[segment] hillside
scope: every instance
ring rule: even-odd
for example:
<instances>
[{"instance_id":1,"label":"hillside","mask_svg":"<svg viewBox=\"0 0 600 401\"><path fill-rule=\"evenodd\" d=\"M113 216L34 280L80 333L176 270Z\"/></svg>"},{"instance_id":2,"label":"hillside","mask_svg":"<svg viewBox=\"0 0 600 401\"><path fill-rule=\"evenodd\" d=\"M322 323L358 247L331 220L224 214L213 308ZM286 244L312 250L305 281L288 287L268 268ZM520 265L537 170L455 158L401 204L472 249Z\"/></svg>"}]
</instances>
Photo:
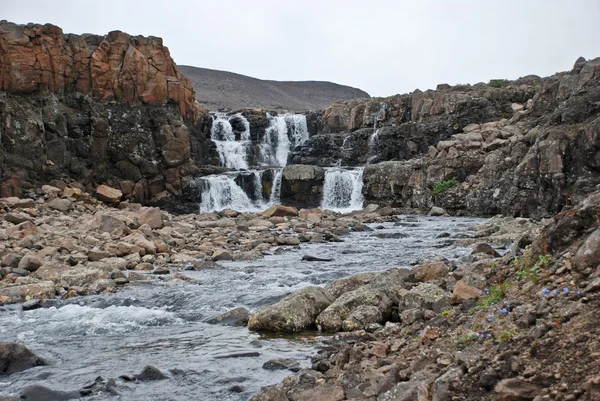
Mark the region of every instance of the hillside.
<instances>
[{"instance_id":1,"label":"hillside","mask_svg":"<svg viewBox=\"0 0 600 401\"><path fill-rule=\"evenodd\" d=\"M178 66L179 71L189 78L196 91L196 99L209 110L253 108L280 109L291 111L321 110L336 101L360 98L369 98L369 94L359 89L333 83L320 81L273 81L263 80L229 72L186 66Z\"/></svg>"}]
</instances>

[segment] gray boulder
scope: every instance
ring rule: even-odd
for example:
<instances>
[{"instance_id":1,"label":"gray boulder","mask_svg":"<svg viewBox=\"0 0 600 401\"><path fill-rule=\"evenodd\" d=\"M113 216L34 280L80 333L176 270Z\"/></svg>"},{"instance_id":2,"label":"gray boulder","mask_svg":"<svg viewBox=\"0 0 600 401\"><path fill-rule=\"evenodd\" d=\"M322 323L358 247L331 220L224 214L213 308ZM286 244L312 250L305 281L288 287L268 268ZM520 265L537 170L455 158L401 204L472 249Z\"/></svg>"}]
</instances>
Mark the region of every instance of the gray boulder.
<instances>
[{"instance_id":1,"label":"gray boulder","mask_svg":"<svg viewBox=\"0 0 600 401\"><path fill-rule=\"evenodd\" d=\"M8 375L35 367L45 365L44 361L38 357L26 347L24 345L13 343L0 342L0 375Z\"/></svg>"}]
</instances>

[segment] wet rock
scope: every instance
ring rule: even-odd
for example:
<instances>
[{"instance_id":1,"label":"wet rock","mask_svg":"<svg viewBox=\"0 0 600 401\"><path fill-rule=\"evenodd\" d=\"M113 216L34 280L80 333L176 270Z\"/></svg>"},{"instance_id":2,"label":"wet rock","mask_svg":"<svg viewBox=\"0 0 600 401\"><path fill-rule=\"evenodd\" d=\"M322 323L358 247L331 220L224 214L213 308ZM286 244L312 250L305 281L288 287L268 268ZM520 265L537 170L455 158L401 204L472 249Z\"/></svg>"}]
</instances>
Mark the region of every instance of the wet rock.
<instances>
[{"instance_id":1,"label":"wet rock","mask_svg":"<svg viewBox=\"0 0 600 401\"><path fill-rule=\"evenodd\" d=\"M282 203L300 207L315 208L320 205L322 196L322 190L324 182L324 169L320 167L311 165L289 165L284 168L282 173L281 192L280 198Z\"/></svg>"},{"instance_id":2,"label":"wet rock","mask_svg":"<svg viewBox=\"0 0 600 401\"><path fill-rule=\"evenodd\" d=\"M229 326L246 325L248 322L250 314L248 310L244 308L239 307L220 315L215 318L208 321L208 322L213 324L218 323Z\"/></svg>"},{"instance_id":3,"label":"wet rock","mask_svg":"<svg viewBox=\"0 0 600 401\"><path fill-rule=\"evenodd\" d=\"M31 401L63 401L75 399L79 399L81 394L77 391L63 391L55 390L39 385L31 385L24 388L21 392L20 396L22 400Z\"/></svg>"},{"instance_id":4,"label":"wet rock","mask_svg":"<svg viewBox=\"0 0 600 401\"><path fill-rule=\"evenodd\" d=\"M41 301L40 299L32 299L28 301L27 301L22 304L22 309L25 311L37 309L41 307L42 306Z\"/></svg>"},{"instance_id":5,"label":"wet rock","mask_svg":"<svg viewBox=\"0 0 600 401\"><path fill-rule=\"evenodd\" d=\"M154 269L152 273L156 275L166 275L171 273L170 269L167 268L162 266L159 266Z\"/></svg>"},{"instance_id":6,"label":"wet rock","mask_svg":"<svg viewBox=\"0 0 600 401\"><path fill-rule=\"evenodd\" d=\"M114 279L113 278L114 283L119 286L122 286L128 283L129 283L129 279L124 277L118 277Z\"/></svg>"},{"instance_id":7,"label":"wet rock","mask_svg":"<svg viewBox=\"0 0 600 401\"><path fill-rule=\"evenodd\" d=\"M525 401L532 400L537 396L541 394L542 388L536 384L515 378L511 379L505 379L501 381L496 385L495 390L499 401Z\"/></svg>"},{"instance_id":8,"label":"wet rock","mask_svg":"<svg viewBox=\"0 0 600 401\"><path fill-rule=\"evenodd\" d=\"M215 262L218 261L229 261L233 260L233 256L228 251L222 250L216 250L213 254L211 260Z\"/></svg>"},{"instance_id":9,"label":"wet rock","mask_svg":"<svg viewBox=\"0 0 600 401\"><path fill-rule=\"evenodd\" d=\"M298 362L292 359L287 359L284 358L280 359L273 359L268 361L263 364L263 369L270 370L289 370L293 372L296 372L300 370L300 366Z\"/></svg>"},{"instance_id":10,"label":"wet rock","mask_svg":"<svg viewBox=\"0 0 600 401\"><path fill-rule=\"evenodd\" d=\"M26 270L30 272L34 272L37 271L42 264L41 260L37 257L33 255L26 255L19 261L18 266L18 268Z\"/></svg>"},{"instance_id":11,"label":"wet rock","mask_svg":"<svg viewBox=\"0 0 600 401\"><path fill-rule=\"evenodd\" d=\"M38 357L26 347L23 345L14 343L0 342L0 374L8 375L26 370L38 366L42 366L46 364L42 359Z\"/></svg>"},{"instance_id":12,"label":"wet rock","mask_svg":"<svg viewBox=\"0 0 600 401\"><path fill-rule=\"evenodd\" d=\"M141 372L141 373L134 378L139 381L151 381L162 380L167 378L159 369L151 365L147 365Z\"/></svg>"},{"instance_id":13,"label":"wet rock","mask_svg":"<svg viewBox=\"0 0 600 401\"><path fill-rule=\"evenodd\" d=\"M479 296L480 290L474 287L469 285L462 280L460 280L455 283L451 301L453 304L457 304L472 300L476 300Z\"/></svg>"},{"instance_id":14,"label":"wet rock","mask_svg":"<svg viewBox=\"0 0 600 401\"><path fill-rule=\"evenodd\" d=\"M303 255L302 259L300 260L305 261L320 261L327 262L332 261L335 259L329 258L325 258L317 257L309 255Z\"/></svg>"},{"instance_id":15,"label":"wet rock","mask_svg":"<svg viewBox=\"0 0 600 401\"><path fill-rule=\"evenodd\" d=\"M219 355L215 356L215 359L220 359L241 358L250 358L259 357L261 353L255 352L243 352L239 353L235 353L223 355Z\"/></svg>"},{"instance_id":16,"label":"wet rock","mask_svg":"<svg viewBox=\"0 0 600 401\"><path fill-rule=\"evenodd\" d=\"M371 236L383 239L397 239L406 238L410 236L408 235L403 233L396 232L392 233L380 233L374 234Z\"/></svg>"},{"instance_id":17,"label":"wet rock","mask_svg":"<svg viewBox=\"0 0 600 401\"><path fill-rule=\"evenodd\" d=\"M248 324L249 328L255 330L262 330L280 332L298 332L314 326L315 318L333 302L333 298L329 292L319 287L307 287L287 296L273 305L263 307L251 315Z\"/></svg>"},{"instance_id":18,"label":"wet rock","mask_svg":"<svg viewBox=\"0 0 600 401\"><path fill-rule=\"evenodd\" d=\"M234 385L228 389L228 391L236 393L240 393L244 392L244 387L240 385Z\"/></svg>"}]
</instances>

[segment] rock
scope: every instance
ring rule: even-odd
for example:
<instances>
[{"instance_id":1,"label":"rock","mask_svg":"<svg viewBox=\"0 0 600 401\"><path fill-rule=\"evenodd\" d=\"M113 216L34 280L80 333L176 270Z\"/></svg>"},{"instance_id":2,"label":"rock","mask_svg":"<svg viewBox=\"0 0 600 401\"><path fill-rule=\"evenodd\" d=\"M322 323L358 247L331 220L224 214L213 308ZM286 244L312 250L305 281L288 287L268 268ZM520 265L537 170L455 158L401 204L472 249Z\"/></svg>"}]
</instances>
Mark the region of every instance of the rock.
<instances>
[{"instance_id":1,"label":"rock","mask_svg":"<svg viewBox=\"0 0 600 401\"><path fill-rule=\"evenodd\" d=\"M92 250L88 252L87 256L89 260L89 261L94 262L109 258L113 255L110 252L102 250Z\"/></svg>"},{"instance_id":2,"label":"rock","mask_svg":"<svg viewBox=\"0 0 600 401\"><path fill-rule=\"evenodd\" d=\"M35 208L36 204L34 200L32 199L19 199L14 203L13 208L16 209L28 209Z\"/></svg>"},{"instance_id":3,"label":"rock","mask_svg":"<svg viewBox=\"0 0 600 401\"><path fill-rule=\"evenodd\" d=\"M425 282L414 287L409 291L401 290L398 295L399 299L398 304L398 311L401 312L404 310L416 310L415 314L419 317L423 317L426 310L430 310L437 314L443 312L446 308L450 299L450 297L448 293L440 287L432 283Z\"/></svg>"},{"instance_id":4,"label":"rock","mask_svg":"<svg viewBox=\"0 0 600 401\"><path fill-rule=\"evenodd\" d=\"M145 367L144 368L140 374L135 377L137 381L151 381L162 380L167 378L159 369L151 365L149 365Z\"/></svg>"},{"instance_id":5,"label":"rock","mask_svg":"<svg viewBox=\"0 0 600 401\"><path fill-rule=\"evenodd\" d=\"M30 222L34 222L33 221L32 217L25 213L13 212L9 213L8 213L4 216L5 220L11 223L15 224L19 224L26 221Z\"/></svg>"},{"instance_id":6,"label":"rock","mask_svg":"<svg viewBox=\"0 0 600 401\"><path fill-rule=\"evenodd\" d=\"M217 323L229 326L246 325L248 322L250 314L248 310L244 308L239 307L220 315L215 318L208 321L208 323L214 324Z\"/></svg>"},{"instance_id":7,"label":"rock","mask_svg":"<svg viewBox=\"0 0 600 401\"><path fill-rule=\"evenodd\" d=\"M285 394L285 392L281 390L274 387L269 387L267 388L262 388L261 391L251 398L251 401L289 401L289 398Z\"/></svg>"},{"instance_id":8,"label":"rock","mask_svg":"<svg viewBox=\"0 0 600 401\"><path fill-rule=\"evenodd\" d=\"M217 359L225 359L246 358L250 358L259 357L261 353L255 352L242 352L238 353L235 353L220 355L215 356L214 358Z\"/></svg>"},{"instance_id":9,"label":"rock","mask_svg":"<svg viewBox=\"0 0 600 401\"><path fill-rule=\"evenodd\" d=\"M213 254L211 260L216 262L217 261L229 261L233 260L232 254L227 251L223 250L216 250Z\"/></svg>"},{"instance_id":10,"label":"rock","mask_svg":"<svg viewBox=\"0 0 600 401\"><path fill-rule=\"evenodd\" d=\"M27 301L22 304L22 309L25 311L37 309L41 307L42 306L41 301L40 299L32 299L28 301Z\"/></svg>"},{"instance_id":11,"label":"rock","mask_svg":"<svg viewBox=\"0 0 600 401\"><path fill-rule=\"evenodd\" d=\"M600 229L596 229L594 232L589 235L583 244L579 248L576 253L574 258L578 268L582 271L586 268L590 266L597 266L600 262Z\"/></svg>"},{"instance_id":12,"label":"rock","mask_svg":"<svg viewBox=\"0 0 600 401\"><path fill-rule=\"evenodd\" d=\"M495 390L499 401L523 401L532 400L537 396L541 394L542 388L536 384L515 378L510 379L505 379L501 381L496 385Z\"/></svg>"},{"instance_id":13,"label":"rock","mask_svg":"<svg viewBox=\"0 0 600 401\"><path fill-rule=\"evenodd\" d=\"M23 345L14 343L0 342L0 374L8 375L26 370L38 366L42 366L46 364L42 359L38 357L26 347Z\"/></svg>"},{"instance_id":14,"label":"rock","mask_svg":"<svg viewBox=\"0 0 600 401\"><path fill-rule=\"evenodd\" d=\"M451 302L454 304L459 304L471 300L476 300L479 296L480 290L467 284L464 281L460 280L456 282L452 295Z\"/></svg>"},{"instance_id":15,"label":"rock","mask_svg":"<svg viewBox=\"0 0 600 401\"><path fill-rule=\"evenodd\" d=\"M398 290L403 288L413 277L409 271L404 269L391 269L377 275L367 284L342 294L316 318L317 327L321 330L333 332L358 330L372 323L383 323L391 318L392 307L397 298L396 294Z\"/></svg>"},{"instance_id":16,"label":"rock","mask_svg":"<svg viewBox=\"0 0 600 401\"><path fill-rule=\"evenodd\" d=\"M293 394L287 395L290 401L341 401L345 399L343 386L334 384L322 384L308 389L304 389Z\"/></svg>"},{"instance_id":17,"label":"rock","mask_svg":"<svg viewBox=\"0 0 600 401\"><path fill-rule=\"evenodd\" d=\"M269 218L272 217L298 216L298 212L297 209L291 206L275 205L264 211L262 215Z\"/></svg>"},{"instance_id":18,"label":"rock","mask_svg":"<svg viewBox=\"0 0 600 401\"><path fill-rule=\"evenodd\" d=\"M120 237L124 235L128 230L126 224L122 221L112 216L108 215L102 215L100 218L100 224L98 228L100 232L107 232L112 234L116 237Z\"/></svg>"},{"instance_id":19,"label":"rock","mask_svg":"<svg viewBox=\"0 0 600 401\"><path fill-rule=\"evenodd\" d=\"M77 188L65 188L62 192L62 197L71 200L75 200L81 197L82 192L81 189Z\"/></svg>"},{"instance_id":20,"label":"rock","mask_svg":"<svg viewBox=\"0 0 600 401\"><path fill-rule=\"evenodd\" d=\"M41 281L34 284L17 285L8 287L0 288L0 300L5 300L4 303L14 303L23 302L28 299L35 298L43 299L54 298L55 292L54 282L50 281Z\"/></svg>"},{"instance_id":21,"label":"rock","mask_svg":"<svg viewBox=\"0 0 600 401\"><path fill-rule=\"evenodd\" d=\"M27 221L8 228L6 232L9 238L16 239L26 238L27 237L35 234L39 231L32 222Z\"/></svg>"},{"instance_id":22,"label":"rock","mask_svg":"<svg viewBox=\"0 0 600 401\"><path fill-rule=\"evenodd\" d=\"M72 204L69 200L65 199L55 198L48 202L47 205L49 208L60 211L64 213L70 210L72 206Z\"/></svg>"},{"instance_id":23,"label":"rock","mask_svg":"<svg viewBox=\"0 0 600 401\"><path fill-rule=\"evenodd\" d=\"M26 255L19 261L18 266L18 268L26 270L30 272L34 272L37 271L42 264L42 261L37 257L33 255Z\"/></svg>"},{"instance_id":24,"label":"rock","mask_svg":"<svg viewBox=\"0 0 600 401\"><path fill-rule=\"evenodd\" d=\"M482 253L490 255L494 257L499 257L501 256L493 247L486 243L481 243L476 245L472 253L473 254Z\"/></svg>"},{"instance_id":25,"label":"rock","mask_svg":"<svg viewBox=\"0 0 600 401\"><path fill-rule=\"evenodd\" d=\"M431 263L428 263L416 266L411 269L414 274L416 279L422 281L428 282L429 281L434 281L440 279L446 279L449 272L449 269L446 263L440 262L435 262Z\"/></svg>"},{"instance_id":26,"label":"rock","mask_svg":"<svg viewBox=\"0 0 600 401\"><path fill-rule=\"evenodd\" d=\"M159 266L155 268L152 273L158 275L166 275L171 273L170 269L167 268L162 266Z\"/></svg>"},{"instance_id":27,"label":"rock","mask_svg":"<svg viewBox=\"0 0 600 401\"><path fill-rule=\"evenodd\" d=\"M352 291L369 283L376 277L379 273L368 272L370 273L359 273L343 279L336 280L326 285L325 289L329 291L335 299L339 298L344 293Z\"/></svg>"},{"instance_id":28,"label":"rock","mask_svg":"<svg viewBox=\"0 0 600 401\"><path fill-rule=\"evenodd\" d=\"M117 189L110 187L106 185L98 185L96 188L96 198L106 203L118 203L121 199L123 195L121 191Z\"/></svg>"},{"instance_id":29,"label":"rock","mask_svg":"<svg viewBox=\"0 0 600 401\"><path fill-rule=\"evenodd\" d=\"M315 318L333 302L331 294L327 291L319 287L306 287L287 296L273 305L263 307L251 315L248 324L248 328L255 330L261 330L279 332L297 332L308 329L314 325Z\"/></svg>"},{"instance_id":30,"label":"rock","mask_svg":"<svg viewBox=\"0 0 600 401\"><path fill-rule=\"evenodd\" d=\"M302 259L300 260L305 261L322 261L327 262L332 261L335 259L329 258L325 258L317 257L309 255L303 255Z\"/></svg>"},{"instance_id":31,"label":"rock","mask_svg":"<svg viewBox=\"0 0 600 401\"><path fill-rule=\"evenodd\" d=\"M113 278L114 283L119 286L122 286L128 283L129 283L129 279L124 277L118 277L114 279Z\"/></svg>"},{"instance_id":32,"label":"rock","mask_svg":"<svg viewBox=\"0 0 600 401\"><path fill-rule=\"evenodd\" d=\"M136 216L139 223L141 225L147 224L151 229L159 229L164 227L164 223L161 211L159 208L151 208L151 209L140 211Z\"/></svg>"},{"instance_id":33,"label":"rock","mask_svg":"<svg viewBox=\"0 0 600 401\"><path fill-rule=\"evenodd\" d=\"M1 266L14 267L18 267L19 263L22 258L22 255L13 252L9 252L4 255L0 260L0 264Z\"/></svg>"},{"instance_id":34,"label":"rock","mask_svg":"<svg viewBox=\"0 0 600 401\"><path fill-rule=\"evenodd\" d=\"M75 399L80 399L81 395L78 391L63 391L55 390L39 385L34 384L26 387L22 390L20 396L22 400L31 401L63 401Z\"/></svg>"},{"instance_id":35,"label":"rock","mask_svg":"<svg viewBox=\"0 0 600 401\"><path fill-rule=\"evenodd\" d=\"M266 362L262 365L263 369L270 370L289 370L293 372L296 372L300 370L300 366L298 362L292 359L280 358L282 359L273 359Z\"/></svg>"},{"instance_id":36,"label":"rock","mask_svg":"<svg viewBox=\"0 0 600 401\"><path fill-rule=\"evenodd\" d=\"M428 215L429 216L446 216L449 214L443 208L435 206L434 206L429 210Z\"/></svg>"},{"instance_id":37,"label":"rock","mask_svg":"<svg viewBox=\"0 0 600 401\"><path fill-rule=\"evenodd\" d=\"M313 208L319 207L322 199L322 191L324 183L324 168L312 165L289 165L284 168L282 173L281 190L280 198L282 203L298 207Z\"/></svg>"}]
</instances>

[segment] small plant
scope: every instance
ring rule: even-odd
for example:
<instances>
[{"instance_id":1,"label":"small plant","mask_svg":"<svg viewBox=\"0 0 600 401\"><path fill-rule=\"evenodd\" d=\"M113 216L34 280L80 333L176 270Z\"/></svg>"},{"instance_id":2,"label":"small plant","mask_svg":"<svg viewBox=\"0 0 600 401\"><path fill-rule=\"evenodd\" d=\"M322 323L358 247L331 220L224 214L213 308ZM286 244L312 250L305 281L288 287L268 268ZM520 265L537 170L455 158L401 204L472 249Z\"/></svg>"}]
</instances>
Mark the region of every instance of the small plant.
<instances>
[{"instance_id":1,"label":"small plant","mask_svg":"<svg viewBox=\"0 0 600 401\"><path fill-rule=\"evenodd\" d=\"M491 80L490 80L488 85L492 87L497 88L505 87L508 83L509 81L505 79L493 79Z\"/></svg>"},{"instance_id":2,"label":"small plant","mask_svg":"<svg viewBox=\"0 0 600 401\"><path fill-rule=\"evenodd\" d=\"M443 193L452 188L456 187L457 183L457 181L455 177L451 178L451 179L434 184L433 189L433 194L436 195Z\"/></svg>"},{"instance_id":3,"label":"small plant","mask_svg":"<svg viewBox=\"0 0 600 401\"><path fill-rule=\"evenodd\" d=\"M508 286L506 282L501 284L495 285L489 289L485 289L482 293L483 297L478 301L477 306L481 309L485 309L490 307L498 303L503 300L506 296L508 292Z\"/></svg>"},{"instance_id":4,"label":"small plant","mask_svg":"<svg viewBox=\"0 0 600 401\"><path fill-rule=\"evenodd\" d=\"M449 310L445 310L440 314L443 316L448 316L453 314L456 312L452 309L447 309Z\"/></svg>"},{"instance_id":5,"label":"small plant","mask_svg":"<svg viewBox=\"0 0 600 401\"><path fill-rule=\"evenodd\" d=\"M501 342L506 342L512 340L512 338L516 335L516 331L511 329L507 329L499 334L498 337L498 341Z\"/></svg>"},{"instance_id":6,"label":"small plant","mask_svg":"<svg viewBox=\"0 0 600 401\"><path fill-rule=\"evenodd\" d=\"M530 247L527 247L522 256L516 258L511 262L515 265L517 272L517 277L519 281L530 281L534 283L538 281L544 269L546 269L550 264L552 260L551 255L539 255L537 261L534 260Z\"/></svg>"}]
</instances>

